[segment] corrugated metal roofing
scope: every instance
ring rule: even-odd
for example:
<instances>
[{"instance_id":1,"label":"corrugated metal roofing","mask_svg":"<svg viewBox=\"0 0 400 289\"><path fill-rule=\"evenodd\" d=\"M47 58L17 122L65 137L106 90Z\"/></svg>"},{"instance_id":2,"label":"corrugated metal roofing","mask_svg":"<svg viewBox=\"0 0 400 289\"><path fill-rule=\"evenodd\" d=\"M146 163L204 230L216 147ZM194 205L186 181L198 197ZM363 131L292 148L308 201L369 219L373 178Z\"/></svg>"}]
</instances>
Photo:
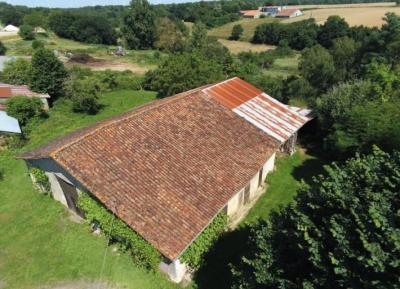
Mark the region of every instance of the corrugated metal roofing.
<instances>
[{"instance_id":1,"label":"corrugated metal roofing","mask_svg":"<svg viewBox=\"0 0 400 289\"><path fill-rule=\"evenodd\" d=\"M0 111L0 132L15 133L21 133L21 130L19 125L18 120L12 117L8 116L6 112L4 111Z\"/></svg>"},{"instance_id":2,"label":"corrugated metal roofing","mask_svg":"<svg viewBox=\"0 0 400 289\"><path fill-rule=\"evenodd\" d=\"M24 96L33 97L46 98L50 98L50 95L42 93L36 93L32 91L25 85L13 85L2 83L0 83L0 98L8 98L14 96L20 96L20 95Z\"/></svg>"},{"instance_id":3,"label":"corrugated metal roofing","mask_svg":"<svg viewBox=\"0 0 400 289\"><path fill-rule=\"evenodd\" d=\"M310 110L302 110L288 106L280 102L253 86L239 78L233 78L202 90L213 97L218 101L246 120L282 143L286 141L306 123L311 119L308 115L310 114Z\"/></svg>"}]
</instances>

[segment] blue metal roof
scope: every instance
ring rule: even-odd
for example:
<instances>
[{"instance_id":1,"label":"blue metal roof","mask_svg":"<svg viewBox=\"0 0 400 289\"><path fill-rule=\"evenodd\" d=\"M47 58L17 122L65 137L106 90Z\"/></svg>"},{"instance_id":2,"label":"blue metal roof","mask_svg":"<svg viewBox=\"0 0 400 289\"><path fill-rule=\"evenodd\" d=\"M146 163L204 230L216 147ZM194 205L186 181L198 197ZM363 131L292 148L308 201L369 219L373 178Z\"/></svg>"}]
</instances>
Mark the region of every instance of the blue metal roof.
<instances>
[{"instance_id":1,"label":"blue metal roof","mask_svg":"<svg viewBox=\"0 0 400 289\"><path fill-rule=\"evenodd\" d=\"M0 111L0 132L15 133L21 133L21 130L17 119L9 116L7 114L5 111Z\"/></svg>"}]
</instances>

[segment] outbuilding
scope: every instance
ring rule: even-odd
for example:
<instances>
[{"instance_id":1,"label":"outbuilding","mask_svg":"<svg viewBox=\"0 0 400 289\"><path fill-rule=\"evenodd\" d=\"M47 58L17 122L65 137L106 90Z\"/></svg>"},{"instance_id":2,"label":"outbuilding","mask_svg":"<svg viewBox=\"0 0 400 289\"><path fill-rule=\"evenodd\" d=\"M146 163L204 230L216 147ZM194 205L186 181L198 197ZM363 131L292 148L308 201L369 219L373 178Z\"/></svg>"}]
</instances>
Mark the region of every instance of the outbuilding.
<instances>
[{"instance_id":1,"label":"outbuilding","mask_svg":"<svg viewBox=\"0 0 400 289\"><path fill-rule=\"evenodd\" d=\"M75 203L81 191L86 191L146 240L164 256L166 261L160 266L176 283L182 280L188 268L180 259L181 255L219 213L224 212L228 215L229 221L233 222L245 214L247 209L266 190L263 186L267 174L274 169L275 156L310 118L299 111L281 103L255 87L237 77L215 84L211 84L141 106L123 114L82 129L21 155L29 167L36 167L45 171L49 179L53 197L72 210L80 214Z\"/></svg>"},{"instance_id":2,"label":"outbuilding","mask_svg":"<svg viewBox=\"0 0 400 289\"><path fill-rule=\"evenodd\" d=\"M19 28L13 25L10 24L6 26L2 29L2 32L19 32Z\"/></svg>"}]
</instances>

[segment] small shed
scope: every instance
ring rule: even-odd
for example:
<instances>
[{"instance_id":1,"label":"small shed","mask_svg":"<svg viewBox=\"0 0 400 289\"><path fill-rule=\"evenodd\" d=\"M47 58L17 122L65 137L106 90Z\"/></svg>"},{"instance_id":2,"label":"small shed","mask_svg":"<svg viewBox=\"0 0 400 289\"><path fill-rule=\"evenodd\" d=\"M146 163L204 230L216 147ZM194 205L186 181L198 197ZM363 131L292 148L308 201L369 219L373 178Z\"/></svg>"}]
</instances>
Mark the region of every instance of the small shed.
<instances>
[{"instance_id":1,"label":"small shed","mask_svg":"<svg viewBox=\"0 0 400 289\"><path fill-rule=\"evenodd\" d=\"M24 85L14 85L2 83L0 83L0 104L5 104L8 99L14 96L20 96L35 97L40 99L43 104L43 109L48 110L49 108L48 100L50 97L50 95L45 93L36 93L30 90L28 86Z\"/></svg>"}]
</instances>

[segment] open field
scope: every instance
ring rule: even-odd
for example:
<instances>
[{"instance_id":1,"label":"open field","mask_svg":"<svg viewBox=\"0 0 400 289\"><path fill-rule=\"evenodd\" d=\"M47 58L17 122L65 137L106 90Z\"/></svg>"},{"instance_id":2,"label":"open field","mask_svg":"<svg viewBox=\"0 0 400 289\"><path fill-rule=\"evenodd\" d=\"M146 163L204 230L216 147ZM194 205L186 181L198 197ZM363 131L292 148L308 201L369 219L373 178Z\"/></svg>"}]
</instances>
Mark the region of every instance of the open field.
<instances>
[{"instance_id":1,"label":"open field","mask_svg":"<svg viewBox=\"0 0 400 289\"><path fill-rule=\"evenodd\" d=\"M279 21L279 20L269 17L265 18L255 19L246 19L246 18L217 27L210 30L209 30L208 34L210 37L214 37L220 39L228 39L231 34L233 26L237 24L239 24L243 26L244 32L242 38L242 40L246 41L250 41L253 36L255 30L258 25L275 21Z\"/></svg>"},{"instance_id":2,"label":"open field","mask_svg":"<svg viewBox=\"0 0 400 289\"><path fill-rule=\"evenodd\" d=\"M393 12L400 15L400 7L364 7L362 8L338 8L320 9L316 9L308 10L304 11L304 15L296 18L287 19L282 21L284 23L289 23L310 18L315 18L318 24L323 24L329 16L334 15L338 15L346 19L350 26L355 26L362 25L370 27L374 27L375 26L380 27L384 22L382 19L387 12Z\"/></svg>"},{"instance_id":3,"label":"open field","mask_svg":"<svg viewBox=\"0 0 400 289\"><path fill-rule=\"evenodd\" d=\"M111 46L95 44L88 44L58 37L51 33L48 38L44 37L38 38L45 43L45 47L54 51L58 51L61 59L67 62L67 58L64 55L69 52L73 54L82 53L86 53L97 59L97 62L86 64L77 64L79 65L90 68L94 70L104 70L108 69L121 71L125 70L129 70L137 74L141 75L151 69L155 68L159 62L163 59L164 54L159 52L156 56L154 50L128 50L126 56L114 56L113 53L116 49L116 46ZM23 40L18 36L11 36L3 40L2 40L8 50L7 55L21 56L26 57L32 55L32 41Z\"/></svg>"},{"instance_id":4,"label":"open field","mask_svg":"<svg viewBox=\"0 0 400 289\"><path fill-rule=\"evenodd\" d=\"M267 51L273 49L275 49L275 46L271 45L257 44L253 44L249 42L241 41L237 41L222 39L217 40L226 47L227 47L232 54L237 54L241 52L249 52L247 51L256 52L260 52Z\"/></svg>"},{"instance_id":5,"label":"open field","mask_svg":"<svg viewBox=\"0 0 400 289\"><path fill-rule=\"evenodd\" d=\"M209 36L224 39L228 39L234 25L239 24L243 26L244 30L242 40L246 41L250 41L254 34L255 29L258 25L275 21L279 21L283 23L290 23L306 19L312 17L316 19L317 23L321 24L325 22L328 17L332 15L338 15L345 18L348 23L352 26L358 25L362 25L371 27L376 26L380 26L384 23L382 19L387 12L392 12L400 14L400 6L394 6L395 2L389 2L385 3L375 3L353 4L321 5L307 5L299 6L310 10L304 10L304 15L299 17L287 19L277 19L269 17L256 19L243 19L233 22L211 29L208 34Z\"/></svg>"},{"instance_id":6,"label":"open field","mask_svg":"<svg viewBox=\"0 0 400 289\"><path fill-rule=\"evenodd\" d=\"M273 65L269 68L263 70L263 74L274 77L281 77L285 78L289 76L290 75L297 75L298 73L298 65L300 54L297 54L293 57L279 58L274 61Z\"/></svg>"}]
</instances>

